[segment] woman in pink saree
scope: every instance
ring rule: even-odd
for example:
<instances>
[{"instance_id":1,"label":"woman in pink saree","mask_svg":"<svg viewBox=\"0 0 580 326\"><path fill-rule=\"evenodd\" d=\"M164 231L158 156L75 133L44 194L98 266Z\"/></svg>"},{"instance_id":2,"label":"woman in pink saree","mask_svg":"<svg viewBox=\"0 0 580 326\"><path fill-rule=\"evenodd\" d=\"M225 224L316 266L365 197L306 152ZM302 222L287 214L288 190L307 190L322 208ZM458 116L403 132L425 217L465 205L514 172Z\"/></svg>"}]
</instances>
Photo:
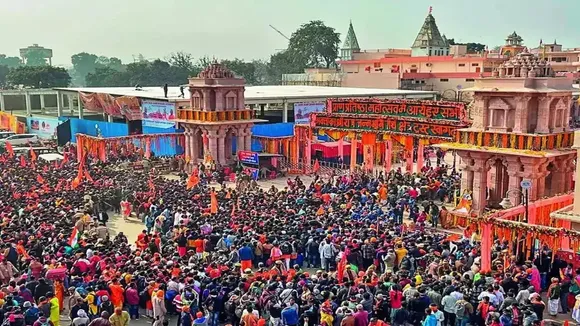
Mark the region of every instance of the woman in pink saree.
<instances>
[{"instance_id":1,"label":"woman in pink saree","mask_svg":"<svg viewBox=\"0 0 580 326\"><path fill-rule=\"evenodd\" d=\"M528 268L527 272L530 276L531 274L530 283L534 288L536 293L540 293L541 291L541 280L540 273L536 266L532 266L532 268Z\"/></svg>"}]
</instances>

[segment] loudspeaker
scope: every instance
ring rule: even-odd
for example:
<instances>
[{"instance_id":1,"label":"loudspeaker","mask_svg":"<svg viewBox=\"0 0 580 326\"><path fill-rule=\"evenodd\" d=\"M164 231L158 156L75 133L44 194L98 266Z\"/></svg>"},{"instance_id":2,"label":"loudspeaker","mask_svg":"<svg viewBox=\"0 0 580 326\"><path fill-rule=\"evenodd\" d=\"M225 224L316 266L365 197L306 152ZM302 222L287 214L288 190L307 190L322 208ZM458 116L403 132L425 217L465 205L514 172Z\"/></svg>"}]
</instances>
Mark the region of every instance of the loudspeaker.
<instances>
[{"instance_id":1,"label":"loudspeaker","mask_svg":"<svg viewBox=\"0 0 580 326\"><path fill-rule=\"evenodd\" d=\"M143 131L142 120L131 120L127 122L128 130L128 134L131 135L136 135L143 134Z\"/></svg>"},{"instance_id":2,"label":"loudspeaker","mask_svg":"<svg viewBox=\"0 0 580 326\"><path fill-rule=\"evenodd\" d=\"M66 121L57 126L56 131L57 129L57 142L58 146L63 146L68 143L71 139L72 137L71 128L71 124L70 120L66 120Z\"/></svg>"}]
</instances>

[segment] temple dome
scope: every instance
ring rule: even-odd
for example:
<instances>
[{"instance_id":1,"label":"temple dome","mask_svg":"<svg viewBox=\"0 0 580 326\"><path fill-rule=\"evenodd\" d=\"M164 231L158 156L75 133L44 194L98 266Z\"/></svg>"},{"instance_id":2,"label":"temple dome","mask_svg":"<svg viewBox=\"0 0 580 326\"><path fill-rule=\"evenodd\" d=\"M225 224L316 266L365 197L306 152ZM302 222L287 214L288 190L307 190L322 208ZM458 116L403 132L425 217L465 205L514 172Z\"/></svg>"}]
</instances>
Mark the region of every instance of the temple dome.
<instances>
[{"instance_id":1,"label":"temple dome","mask_svg":"<svg viewBox=\"0 0 580 326\"><path fill-rule=\"evenodd\" d=\"M234 74L226 67L222 65L216 61L212 63L202 71L198 74L198 78L234 78Z\"/></svg>"}]
</instances>

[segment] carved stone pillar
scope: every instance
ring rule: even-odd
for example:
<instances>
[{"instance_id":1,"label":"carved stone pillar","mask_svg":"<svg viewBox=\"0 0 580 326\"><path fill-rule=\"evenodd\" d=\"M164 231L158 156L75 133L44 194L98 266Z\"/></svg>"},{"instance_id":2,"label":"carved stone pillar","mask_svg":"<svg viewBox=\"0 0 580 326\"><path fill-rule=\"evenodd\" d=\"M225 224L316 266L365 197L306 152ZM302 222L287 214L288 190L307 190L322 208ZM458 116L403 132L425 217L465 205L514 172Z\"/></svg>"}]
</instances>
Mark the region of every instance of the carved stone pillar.
<instances>
[{"instance_id":1,"label":"carved stone pillar","mask_svg":"<svg viewBox=\"0 0 580 326\"><path fill-rule=\"evenodd\" d=\"M236 142L236 150L237 152L246 150L245 149L245 133L243 130L243 128L239 128L237 129Z\"/></svg>"},{"instance_id":2,"label":"carved stone pillar","mask_svg":"<svg viewBox=\"0 0 580 326\"><path fill-rule=\"evenodd\" d=\"M217 162L218 161L218 157L217 156L219 151L218 146L217 136L215 135L209 135L208 138L208 149L209 149L208 153L211 157L212 160Z\"/></svg>"},{"instance_id":3,"label":"carved stone pillar","mask_svg":"<svg viewBox=\"0 0 580 326\"><path fill-rule=\"evenodd\" d=\"M540 173L540 166L543 162L544 158L540 159L535 157L521 157L520 159L522 163L524 171L521 173L521 177L524 179L530 180L532 184L531 189L528 190L529 200L532 201L539 199L540 192L543 193L543 183L538 179L543 178L542 173Z\"/></svg>"},{"instance_id":4,"label":"carved stone pillar","mask_svg":"<svg viewBox=\"0 0 580 326\"><path fill-rule=\"evenodd\" d=\"M218 149L217 157L218 155L218 161L221 165L225 165L226 163L225 150L225 134L221 132L220 132L217 138L218 142L218 146L217 151Z\"/></svg>"},{"instance_id":5,"label":"carved stone pillar","mask_svg":"<svg viewBox=\"0 0 580 326\"><path fill-rule=\"evenodd\" d=\"M488 168L486 163L489 155L485 153L472 153L471 155L474 161L473 170L474 173L473 178L473 192L472 196L473 200L473 204L472 206L475 211L481 213L483 212L487 204L487 178Z\"/></svg>"},{"instance_id":6,"label":"carved stone pillar","mask_svg":"<svg viewBox=\"0 0 580 326\"><path fill-rule=\"evenodd\" d=\"M197 164L197 161L199 157L199 143L197 131L193 130L190 134L188 138L189 139L190 155L190 160L194 165Z\"/></svg>"},{"instance_id":7,"label":"carved stone pillar","mask_svg":"<svg viewBox=\"0 0 580 326\"><path fill-rule=\"evenodd\" d=\"M226 158L227 161L231 161L232 160L233 150L233 142L232 144L233 139L233 135L230 131L230 133L226 135Z\"/></svg>"},{"instance_id":8,"label":"carved stone pillar","mask_svg":"<svg viewBox=\"0 0 580 326\"><path fill-rule=\"evenodd\" d=\"M516 98L516 102L515 121L513 132L520 133L528 133L528 110L529 102L532 98L529 96L520 96Z\"/></svg>"},{"instance_id":9,"label":"carved stone pillar","mask_svg":"<svg viewBox=\"0 0 580 326\"><path fill-rule=\"evenodd\" d=\"M474 162L467 152L457 151L457 155L460 156L461 160L462 179L461 180L461 191L473 191L473 175L474 177L473 168Z\"/></svg>"},{"instance_id":10,"label":"carved stone pillar","mask_svg":"<svg viewBox=\"0 0 580 326\"><path fill-rule=\"evenodd\" d=\"M251 127L247 127L246 129L245 127L245 135L246 133L245 140L245 144L244 146L246 150L251 151L251 144L252 140L251 137L252 133L251 131Z\"/></svg>"},{"instance_id":11,"label":"carved stone pillar","mask_svg":"<svg viewBox=\"0 0 580 326\"><path fill-rule=\"evenodd\" d=\"M515 189L520 190L520 185L522 178L521 179L522 164L518 157L514 156L507 156L506 160L508 164L507 171L509 179L508 188L506 192L510 190ZM509 197L512 203L517 206L521 203L521 195L514 191L509 194ZM505 193L501 195L505 197Z\"/></svg>"},{"instance_id":12,"label":"carved stone pillar","mask_svg":"<svg viewBox=\"0 0 580 326\"><path fill-rule=\"evenodd\" d=\"M191 133L189 128L186 128L186 131L184 132L185 146L185 158L186 162L189 160L191 160L191 150L190 135Z\"/></svg>"},{"instance_id":13,"label":"carved stone pillar","mask_svg":"<svg viewBox=\"0 0 580 326\"><path fill-rule=\"evenodd\" d=\"M237 96L237 107L234 109L239 110L245 109L244 94L244 88L242 88L242 89L238 91Z\"/></svg>"},{"instance_id":14,"label":"carved stone pillar","mask_svg":"<svg viewBox=\"0 0 580 326\"><path fill-rule=\"evenodd\" d=\"M216 111L225 111L224 90L222 89L217 88L216 90L215 88L215 97L216 95L215 102L215 107Z\"/></svg>"},{"instance_id":15,"label":"carved stone pillar","mask_svg":"<svg viewBox=\"0 0 580 326\"><path fill-rule=\"evenodd\" d=\"M535 132L538 133L546 134L550 132L549 126L550 112L550 103L552 98L545 96L539 98L538 107L538 112L536 128Z\"/></svg>"},{"instance_id":16,"label":"carved stone pillar","mask_svg":"<svg viewBox=\"0 0 580 326\"><path fill-rule=\"evenodd\" d=\"M551 182L550 187L551 191L551 195L561 194L565 192L566 184L565 175L567 168L566 166L567 162L566 158L557 157L553 162L553 168L551 171Z\"/></svg>"},{"instance_id":17,"label":"carved stone pillar","mask_svg":"<svg viewBox=\"0 0 580 326\"><path fill-rule=\"evenodd\" d=\"M202 103L203 107L203 110L208 111L213 111L214 109L215 108L211 108L210 95L210 90L208 89L202 89L203 99Z\"/></svg>"}]
</instances>

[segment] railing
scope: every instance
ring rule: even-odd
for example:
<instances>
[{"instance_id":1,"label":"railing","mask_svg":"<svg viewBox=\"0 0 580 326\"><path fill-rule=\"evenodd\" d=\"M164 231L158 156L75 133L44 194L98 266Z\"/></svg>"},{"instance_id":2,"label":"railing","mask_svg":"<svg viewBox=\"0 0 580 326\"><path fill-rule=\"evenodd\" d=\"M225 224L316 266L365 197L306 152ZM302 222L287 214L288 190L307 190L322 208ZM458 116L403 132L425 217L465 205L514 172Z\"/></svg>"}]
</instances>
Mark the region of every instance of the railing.
<instances>
[{"instance_id":1,"label":"railing","mask_svg":"<svg viewBox=\"0 0 580 326\"><path fill-rule=\"evenodd\" d=\"M521 134L485 131L460 131L456 133L456 142L469 145L511 149L524 150L539 151L571 148L574 140L574 132L566 132L554 134L541 135L531 134Z\"/></svg>"},{"instance_id":2,"label":"railing","mask_svg":"<svg viewBox=\"0 0 580 326\"><path fill-rule=\"evenodd\" d=\"M210 122L237 121L235 120L249 120L254 119L255 115L254 111L246 109L241 110L225 111L207 111L188 109L177 109L177 120L188 120Z\"/></svg>"},{"instance_id":3,"label":"railing","mask_svg":"<svg viewBox=\"0 0 580 326\"><path fill-rule=\"evenodd\" d=\"M319 161L320 168L318 171L318 175L327 176L333 175L337 176L344 175L349 173L349 165L344 163L340 164L335 162ZM293 163L289 161L282 164L282 167L286 169L289 174L307 174L314 173L313 168L315 164L316 160L312 160L310 165L307 165L303 159L299 159L297 163Z\"/></svg>"}]
</instances>

